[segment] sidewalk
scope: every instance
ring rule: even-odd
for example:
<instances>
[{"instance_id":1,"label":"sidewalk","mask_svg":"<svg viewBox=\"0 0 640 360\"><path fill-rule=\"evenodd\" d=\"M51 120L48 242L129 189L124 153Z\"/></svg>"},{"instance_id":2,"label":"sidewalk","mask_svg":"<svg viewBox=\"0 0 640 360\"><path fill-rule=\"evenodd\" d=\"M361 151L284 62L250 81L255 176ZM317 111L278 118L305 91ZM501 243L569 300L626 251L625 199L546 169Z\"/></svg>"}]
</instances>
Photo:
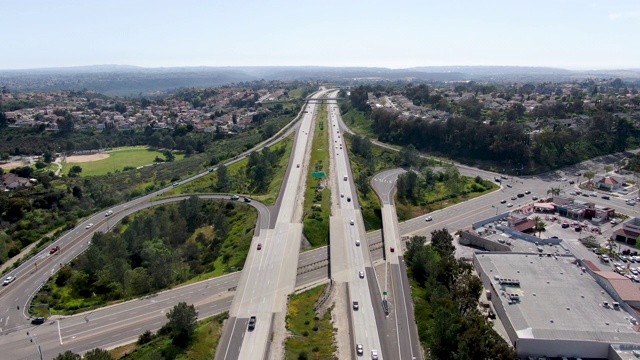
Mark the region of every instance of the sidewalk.
<instances>
[{"instance_id":1,"label":"sidewalk","mask_svg":"<svg viewBox=\"0 0 640 360\"><path fill-rule=\"evenodd\" d=\"M22 250L22 252L8 260L0 266L0 274L2 274L7 268L11 268L15 262L27 255L31 252L33 248L35 248L38 242L34 242Z\"/></svg>"}]
</instances>

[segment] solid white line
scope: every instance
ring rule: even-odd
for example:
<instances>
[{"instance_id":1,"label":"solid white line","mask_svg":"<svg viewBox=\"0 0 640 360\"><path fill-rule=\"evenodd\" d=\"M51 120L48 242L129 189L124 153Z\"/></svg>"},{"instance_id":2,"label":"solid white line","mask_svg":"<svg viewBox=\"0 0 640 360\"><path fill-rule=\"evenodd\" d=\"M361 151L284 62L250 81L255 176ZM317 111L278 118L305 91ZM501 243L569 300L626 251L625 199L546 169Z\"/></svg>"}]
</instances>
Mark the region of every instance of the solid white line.
<instances>
[{"instance_id":1,"label":"solid white line","mask_svg":"<svg viewBox=\"0 0 640 360\"><path fill-rule=\"evenodd\" d=\"M63 345L61 334L60 325L60 319L58 319L57 322L58 331L59 335L59 339L60 345Z\"/></svg>"}]
</instances>

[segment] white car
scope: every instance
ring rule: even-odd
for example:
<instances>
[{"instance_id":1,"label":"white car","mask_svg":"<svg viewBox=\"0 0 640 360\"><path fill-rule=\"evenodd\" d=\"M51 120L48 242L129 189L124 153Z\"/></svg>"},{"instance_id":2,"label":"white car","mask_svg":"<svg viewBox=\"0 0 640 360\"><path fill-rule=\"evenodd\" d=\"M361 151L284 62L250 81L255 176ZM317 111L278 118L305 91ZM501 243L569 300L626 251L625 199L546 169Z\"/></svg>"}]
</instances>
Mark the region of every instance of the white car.
<instances>
[{"instance_id":1,"label":"white car","mask_svg":"<svg viewBox=\"0 0 640 360\"><path fill-rule=\"evenodd\" d=\"M356 246L360 246L360 240L355 240L355 244Z\"/></svg>"},{"instance_id":2,"label":"white car","mask_svg":"<svg viewBox=\"0 0 640 360\"><path fill-rule=\"evenodd\" d=\"M86 227L84 228L89 229L95 224L92 223L88 223L90 224L86 225Z\"/></svg>"},{"instance_id":3,"label":"white car","mask_svg":"<svg viewBox=\"0 0 640 360\"><path fill-rule=\"evenodd\" d=\"M9 276L4 280L2 285L4 286L8 285L13 282L16 278L15 276Z\"/></svg>"},{"instance_id":4,"label":"white car","mask_svg":"<svg viewBox=\"0 0 640 360\"><path fill-rule=\"evenodd\" d=\"M508 203L507 206L509 208L513 206L513 204L512 203Z\"/></svg>"},{"instance_id":5,"label":"white car","mask_svg":"<svg viewBox=\"0 0 640 360\"><path fill-rule=\"evenodd\" d=\"M379 359L377 350L371 350L371 359L373 360L377 360Z\"/></svg>"},{"instance_id":6,"label":"white car","mask_svg":"<svg viewBox=\"0 0 640 360\"><path fill-rule=\"evenodd\" d=\"M361 279L365 277L365 275L363 271L359 271L359 276Z\"/></svg>"},{"instance_id":7,"label":"white car","mask_svg":"<svg viewBox=\"0 0 640 360\"><path fill-rule=\"evenodd\" d=\"M105 215L106 216L108 217L109 216L113 214L113 211L110 210L106 212Z\"/></svg>"},{"instance_id":8,"label":"white car","mask_svg":"<svg viewBox=\"0 0 640 360\"><path fill-rule=\"evenodd\" d=\"M567 181L567 178L561 178L561 181Z\"/></svg>"},{"instance_id":9,"label":"white car","mask_svg":"<svg viewBox=\"0 0 640 360\"><path fill-rule=\"evenodd\" d=\"M427 216L425 219L425 221L432 221L432 217L431 216Z\"/></svg>"},{"instance_id":10,"label":"white car","mask_svg":"<svg viewBox=\"0 0 640 360\"><path fill-rule=\"evenodd\" d=\"M350 221L351 226L352 225L354 225L354 221L352 218Z\"/></svg>"}]
</instances>

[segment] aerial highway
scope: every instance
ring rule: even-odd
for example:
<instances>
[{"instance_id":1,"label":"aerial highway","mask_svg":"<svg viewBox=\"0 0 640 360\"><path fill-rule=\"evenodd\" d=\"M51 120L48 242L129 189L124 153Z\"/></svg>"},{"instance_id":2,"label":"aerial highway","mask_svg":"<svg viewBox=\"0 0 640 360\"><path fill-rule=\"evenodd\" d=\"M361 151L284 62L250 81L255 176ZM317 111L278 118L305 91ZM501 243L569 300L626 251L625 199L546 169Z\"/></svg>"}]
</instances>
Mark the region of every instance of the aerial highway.
<instances>
[{"instance_id":1,"label":"aerial highway","mask_svg":"<svg viewBox=\"0 0 640 360\"><path fill-rule=\"evenodd\" d=\"M253 244L246 261L230 311L230 318L224 328L222 337L216 353L216 359L262 359L269 356L270 351L279 352L286 332L284 328L287 309L287 296L294 291L296 280L296 271L302 232L302 198L299 194L304 193L309 152L312 143L313 121L316 111L316 103L309 103L298 127L293 146L288 170L285 175L278 202L279 206L274 227L260 233L258 237L254 237ZM312 95L319 98L325 94L324 90ZM255 321L255 326L249 327L249 320Z\"/></svg>"},{"instance_id":2,"label":"aerial highway","mask_svg":"<svg viewBox=\"0 0 640 360\"><path fill-rule=\"evenodd\" d=\"M362 346L364 355L369 356L373 352L377 353L381 360L384 356L378 331L380 319L376 319L376 315L380 308L381 297L368 246L365 240L366 234L363 223L346 148L346 143L340 131L338 120L338 107L334 100L329 100L328 104L331 127L329 141L331 145L333 178L338 194L333 195L334 201L330 222L331 276L338 284L346 282L350 301L345 308L350 309L347 314L351 320L353 328L352 340L355 346ZM356 349L353 350L355 356Z\"/></svg>"},{"instance_id":3,"label":"aerial highway","mask_svg":"<svg viewBox=\"0 0 640 360\"><path fill-rule=\"evenodd\" d=\"M267 291L271 304L263 306L268 296L246 295L249 310L234 319L240 339L231 344L231 333L221 340L221 345L227 341L228 358L244 358L243 351L264 356L269 350L265 340L262 349L257 331L251 340L244 341L247 317L253 305L259 317L258 329L262 326L283 326L286 295L294 288L301 288L332 276L345 276L352 297L370 298L371 308L380 309L380 292L372 262L383 258L382 237L380 230L365 235L360 219L356 194L347 158L339 160L346 152L342 136L334 130L334 156L336 163L344 161L336 171L338 187L346 196L335 199L343 221L332 225L332 231L342 228L346 232L345 239L362 241L360 254L354 247L345 247L341 258L331 255L331 274L328 266L330 249L322 248L297 256L299 241L293 233L301 234L301 225L295 223L295 191L291 190L288 196L279 197L277 210L284 208L283 217L253 201L260 214L254 239L269 239L263 250L285 246L286 251L295 251L294 260L277 263L278 254L257 251L254 246L243 272L194 284L194 288L180 287L146 298L69 317L53 317L41 326L30 325L25 308L30 298L59 268L84 251L94 231L108 231L123 217L150 206L183 199L188 196L152 201L159 195L173 188L172 186L105 210L82 221L48 247L5 275L17 276L17 280L0 290L0 338L3 354L16 359L32 359L37 352L34 342L38 344L47 359L67 349L82 352L98 347L106 348L133 341L146 329L157 330L166 320L164 313L180 300L195 304L201 318L231 309L232 317L235 302L243 283L240 278L245 276L244 291L253 285L270 288L260 277L250 277L251 271L270 270L272 279L279 264L281 273L274 288ZM433 230L445 227L452 232L484 218L510 210L501 200L513 203L514 208L534 202L533 196L543 197L551 187L561 188L567 194L573 187L565 179L585 181L574 173L596 168L615 162L628 154L616 154L591 160L557 171L530 177L508 177L502 180L500 190L432 213L433 221L426 221L424 216L400 223L397 232L400 236L427 235ZM368 349L379 349L386 358L384 344L376 343L371 328L380 329L379 313L375 313L372 319L363 315L355 328L365 328L367 332L364 340L354 333L353 343L366 343ZM303 127L304 121L316 108L310 103L303 118L254 149L269 146L297 130L295 149L303 145L299 136L309 136L310 127ZM617 211L630 216L640 216L640 207L625 206L624 199L638 196L631 194L606 200L599 196L588 199L599 205L616 207ZM490 181L501 174L456 164L464 176L480 176ZM401 280L392 277L393 296L397 298L403 288L405 307L409 309L410 291ZM300 172L306 174L307 162L305 156L292 156L287 176L296 174L300 163ZM336 128L349 132L336 111ZM208 170L179 182L177 186L206 175ZM294 187L290 181L285 181L281 195ZM398 257L399 273L406 274L400 253ZM242 160L250 152L244 152L226 165ZM49 255L49 248L60 245L60 251L54 255ZM360 268L365 268L365 281L359 278ZM348 181L339 176L340 171L348 175ZM526 191L530 192L525 198L516 196ZM229 198L225 196L210 196L210 198ZM289 257L289 252L284 252L280 256ZM396 243L395 248L401 251L401 245ZM275 322L273 315L282 317ZM393 299L395 304L404 300ZM113 215L106 216L109 209Z\"/></svg>"},{"instance_id":4,"label":"aerial highway","mask_svg":"<svg viewBox=\"0 0 640 360\"><path fill-rule=\"evenodd\" d=\"M380 329L381 333L385 333L386 344L385 349L391 358L408 359L421 359L420 345L414 315L409 283L405 268L400 266L403 262L403 246L399 233L397 216L393 199L397 177L406 171L402 169L390 169L377 174L372 180L372 186L381 200L382 230L384 241L384 251L386 255L385 272L389 277L385 276L384 291L389 294L390 299L385 298L390 304L386 307L395 326L388 326Z\"/></svg>"}]
</instances>

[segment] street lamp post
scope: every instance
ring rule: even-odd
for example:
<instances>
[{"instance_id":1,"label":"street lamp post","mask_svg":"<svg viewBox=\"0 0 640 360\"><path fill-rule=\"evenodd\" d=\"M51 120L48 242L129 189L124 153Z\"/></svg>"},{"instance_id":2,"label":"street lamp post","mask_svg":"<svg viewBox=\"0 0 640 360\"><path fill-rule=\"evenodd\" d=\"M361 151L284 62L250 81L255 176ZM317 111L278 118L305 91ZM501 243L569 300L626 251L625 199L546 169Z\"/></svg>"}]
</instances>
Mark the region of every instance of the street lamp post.
<instances>
[{"instance_id":1,"label":"street lamp post","mask_svg":"<svg viewBox=\"0 0 640 360\"><path fill-rule=\"evenodd\" d=\"M30 332L26 333L31 337L31 342L34 343L37 349L39 354L40 360L43 360L43 356L40 345L38 344L36 334L34 333L28 333Z\"/></svg>"}]
</instances>

